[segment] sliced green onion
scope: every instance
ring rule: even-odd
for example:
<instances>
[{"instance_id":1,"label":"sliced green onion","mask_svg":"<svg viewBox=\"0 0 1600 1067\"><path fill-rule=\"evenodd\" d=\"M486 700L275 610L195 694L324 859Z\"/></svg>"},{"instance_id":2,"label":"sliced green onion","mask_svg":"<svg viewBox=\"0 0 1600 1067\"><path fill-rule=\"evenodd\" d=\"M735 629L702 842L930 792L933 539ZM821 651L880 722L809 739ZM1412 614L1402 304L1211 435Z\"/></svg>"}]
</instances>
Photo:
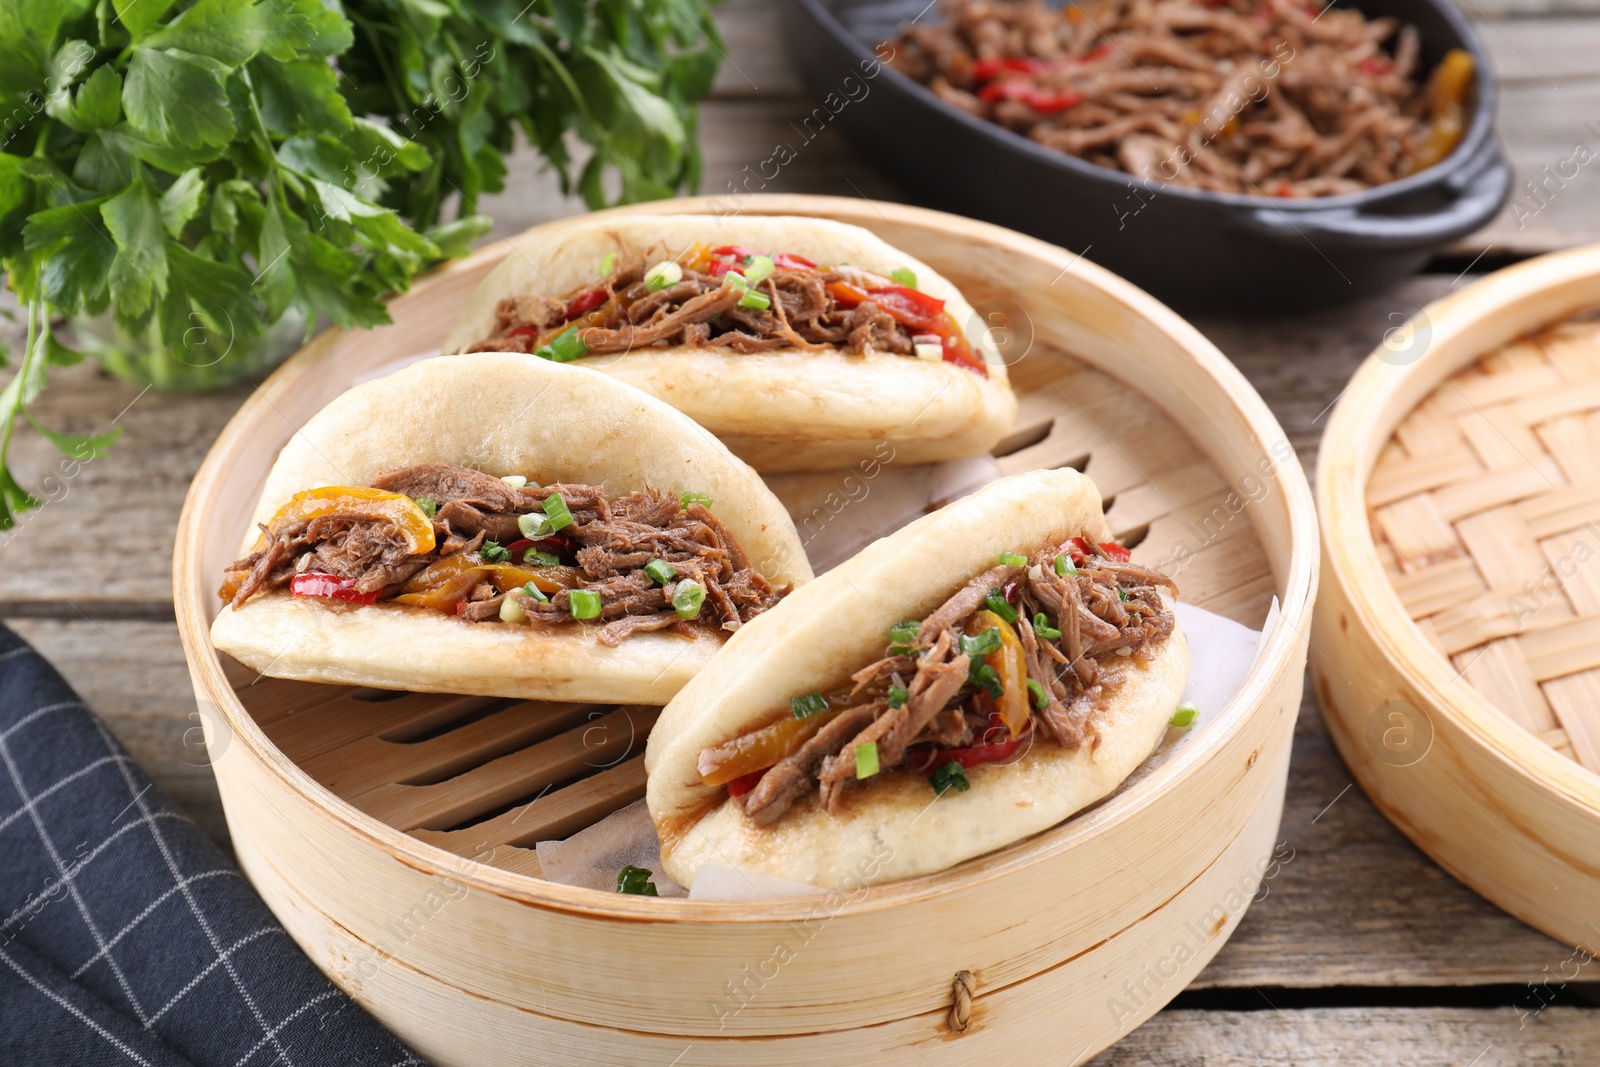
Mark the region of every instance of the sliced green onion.
<instances>
[{"instance_id":1,"label":"sliced green onion","mask_svg":"<svg viewBox=\"0 0 1600 1067\"><path fill-rule=\"evenodd\" d=\"M677 576L676 568L666 561L658 559L652 559L644 568L647 575L659 585L664 586Z\"/></svg>"},{"instance_id":2,"label":"sliced green onion","mask_svg":"<svg viewBox=\"0 0 1600 1067\"><path fill-rule=\"evenodd\" d=\"M998 558L999 565L1018 567L1024 566L1028 563L1026 557L1020 554L1007 552L1001 554Z\"/></svg>"},{"instance_id":3,"label":"sliced green onion","mask_svg":"<svg viewBox=\"0 0 1600 1067\"><path fill-rule=\"evenodd\" d=\"M519 489L527 486L527 477L519 475L504 476L500 479L510 487Z\"/></svg>"},{"instance_id":4,"label":"sliced green onion","mask_svg":"<svg viewBox=\"0 0 1600 1067\"><path fill-rule=\"evenodd\" d=\"M492 563L502 563L509 559L511 554L509 550L494 541L484 541L480 548L480 554L485 561Z\"/></svg>"},{"instance_id":5,"label":"sliced green onion","mask_svg":"<svg viewBox=\"0 0 1600 1067\"><path fill-rule=\"evenodd\" d=\"M532 512L517 516L518 529L525 538L536 540L549 536L553 531L548 515Z\"/></svg>"},{"instance_id":6,"label":"sliced green onion","mask_svg":"<svg viewBox=\"0 0 1600 1067\"><path fill-rule=\"evenodd\" d=\"M652 872L647 869L628 864L620 870L617 877L617 892L631 895L658 896L657 887L651 882Z\"/></svg>"},{"instance_id":7,"label":"sliced green onion","mask_svg":"<svg viewBox=\"0 0 1600 1067\"><path fill-rule=\"evenodd\" d=\"M1171 720L1171 725L1180 728L1187 728L1197 721L1199 714L1198 708L1191 702L1184 702L1178 706Z\"/></svg>"},{"instance_id":8,"label":"sliced green onion","mask_svg":"<svg viewBox=\"0 0 1600 1067\"><path fill-rule=\"evenodd\" d=\"M602 278L608 276L615 270L618 257L617 252L613 250L605 254L600 262L599 269L599 273Z\"/></svg>"},{"instance_id":9,"label":"sliced green onion","mask_svg":"<svg viewBox=\"0 0 1600 1067\"><path fill-rule=\"evenodd\" d=\"M544 500L542 507L549 520L549 527L551 531L559 531L572 524L573 519L562 496L558 493L553 493Z\"/></svg>"},{"instance_id":10,"label":"sliced green onion","mask_svg":"<svg viewBox=\"0 0 1600 1067\"><path fill-rule=\"evenodd\" d=\"M1004 694L1004 686L995 670L980 660L975 660L969 671L968 681L978 688L986 692L992 697L998 699Z\"/></svg>"},{"instance_id":11,"label":"sliced green onion","mask_svg":"<svg viewBox=\"0 0 1600 1067\"><path fill-rule=\"evenodd\" d=\"M941 344L925 343L914 343L914 353L917 359L929 361L943 361L943 348Z\"/></svg>"},{"instance_id":12,"label":"sliced green onion","mask_svg":"<svg viewBox=\"0 0 1600 1067\"><path fill-rule=\"evenodd\" d=\"M887 694L887 699L888 707L892 709L897 709L903 706L908 699L908 691L903 688L895 686L889 686Z\"/></svg>"},{"instance_id":13,"label":"sliced green onion","mask_svg":"<svg viewBox=\"0 0 1600 1067\"><path fill-rule=\"evenodd\" d=\"M587 354L587 346L581 338L577 327L571 327L559 334L547 344L536 349L534 355L556 362L571 362Z\"/></svg>"},{"instance_id":14,"label":"sliced green onion","mask_svg":"<svg viewBox=\"0 0 1600 1067\"><path fill-rule=\"evenodd\" d=\"M738 303L742 307L763 310L769 309L771 305L770 299L766 294L753 290L748 290Z\"/></svg>"},{"instance_id":15,"label":"sliced green onion","mask_svg":"<svg viewBox=\"0 0 1600 1067\"><path fill-rule=\"evenodd\" d=\"M1043 710L1047 705L1048 701L1042 685L1036 680L1030 677L1026 681L1026 685L1032 697L1034 708Z\"/></svg>"},{"instance_id":16,"label":"sliced green onion","mask_svg":"<svg viewBox=\"0 0 1600 1067\"><path fill-rule=\"evenodd\" d=\"M668 260L656 264L646 271L644 278L648 289L652 291L658 291L676 284L682 280L683 274L683 269L677 262Z\"/></svg>"},{"instance_id":17,"label":"sliced green onion","mask_svg":"<svg viewBox=\"0 0 1600 1067\"><path fill-rule=\"evenodd\" d=\"M749 284L758 284L771 276L775 269L775 261L769 256L759 255L751 258L746 266L744 276Z\"/></svg>"},{"instance_id":18,"label":"sliced green onion","mask_svg":"<svg viewBox=\"0 0 1600 1067\"><path fill-rule=\"evenodd\" d=\"M958 793L963 793L970 789L970 782L961 764L957 761L952 760L939 768L928 778L937 796L942 796L952 788Z\"/></svg>"},{"instance_id":19,"label":"sliced green onion","mask_svg":"<svg viewBox=\"0 0 1600 1067\"><path fill-rule=\"evenodd\" d=\"M534 548L531 548L524 553L524 563L535 566L556 566L560 564L560 559L556 554Z\"/></svg>"},{"instance_id":20,"label":"sliced green onion","mask_svg":"<svg viewBox=\"0 0 1600 1067\"><path fill-rule=\"evenodd\" d=\"M1130 599L1126 591L1122 587L1118 586L1117 591L1120 602L1126 602Z\"/></svg>"},{"instance_id":21,"label":"sliced green onion","mask_svg":"<svg viewBox=\"0 0 1600 1067\"><path fill-rule=\"evenodd\" d=\"M730 270L723 275L722 284L729 287L742 290L748 288L748 282L742 273Z\"/></svg>"},{"instance_id":22,"label":"sliced green onion","mask_svg":"<svg viewBox=\"0 0 1600 1067\"><path fill-rule=\"evenodd\" d=\"M868 742L854 746L856 766L856 779L862 780L877 774L880 768L878 747L876 742Z\"/></svg>"},{"instance_id":23,"label":"sliced green onion","mask_svg":"<svg viewBox=\"0 0 1600 1067\"><path fill-rule=\"evenodd\" d=\"M693 504L698 504L709 509L713 503L713 498L708 495L699 492L689 491L681 494L681 502L683 507L686 508Z\"/></svg>"},{"instance_id":24,"label":"sliced green onion","mask_svg":"<svg viewBox=\"0 0 1600 1067\"><path fill-rule=\"evenodd\" d=\"M694 619L699 615L705 595L705 588L695 580L685 580L678 583L672 598L672 606L681 619Z\"/></svg>"},{"instance_id":25,"label":"sliced green onion","mask_svg":"<svg viewBox=\"0 0 1600 1067\"><path fill-rule=\"evenodd\" d=\"M920 623L916 620L903 620L890 627L889 632L890 644L886 654L893 656L914 655L917 635L920 629Z\"/></svg>"},{"instance_id":26,"label":"sliced green onion","mask_svg":"<svg viewBox=\"0 0 1600 1067\"><path fill-rule=\"evenodd\" d=\"M1008 603L1004 596L1003 590L996 588L989 593L985 600L985 607L1009 623L1015 623L1018 619L1017 611Z\"/></svg>"},{"instance_id":27,"label":"sliced green onion","mask_svg":"<svg viewBox=\"0 0 1600 1067\"><path fill-rule=\"evenodd\" d=\"M997 628L990 628L975 636L961 636L959 640L960 652L967 655L976 662L980 658L1000 649L1002 642Z\"/></svg>"},{"instance_id":28,"label":"sliced green onion","mask_svg":"<svg viewBox=\"0 0 1600 1067\"><path fill-rule=\"evenodd\" d=\"M602 599L599 594L589 590L575 589L568 591L569 599L569 608L572 618L582 620L598 618L602 612Z\"/></svg>"},{"instance_id":29,"label":"sliced green onion","mask_svg":"<svg viewBox=\"0 0 1600 1067\"><path fill-rule=\"evenodd\" d=\"M1058 576L1065 576L1077 574L1077 569L1068 554L1058 554L1055 559L1054 564L1055 570Z\"/></svg>"},{"instance_id":30,"label":"sliced green onion","mask_svg":"<svg viewBox=\"0 0 1600 1067\"><path fill-rule=\"evenodd\" d=\"M513 624L526 622L526 613L520 604L513 597L505 596L502 601L499 612L499 617L502 622Z\"/></svg>"},{"instance_id":31,"label":"sliced green onion","mask_svg":"<svg viewBox=\"0 0 1600 1067\"><path fill-rule=\"evenodd\" d=\"M790 702L792 715L797 719L803 719L824 713L829 710L829 704L826 698L819 692L812 692L799 696L792 697Z\"/></svg>"},{"instance_id":32,"label":"sliced green onion","mask_svg":"<svg viewBox=\"0 0 1600 1067\"><path fill-rule=\"evenodd\" d=\"M1032 621L1035 634L1039 637L1046 640L1059 640L1062 636L1062 632L1050 625L1049 619L1045 613L1041 612L1035 615Z\"/></svg>"},{"instance_id":33,"label":"sliced green onion","mask_svg":"<svg viewBox=\"0 0 1600 1067\"><path fill-rule=\"evenodd\" d=\"M530 580L521 590L532 599L541 603L548 603L550 598L532 582Z\"/></svg>"},{"instance_id":34,"label":"sliced green onion","mask_svg":"<svg viewBox=\"0 0 1600 1067\"><path fill-rule=\"evenodd\" d=\"M893 271L890 276L898 285L915 290L918 286L915 273L908 268L902 267Z\"/></svg>"},{"instance_id":35,"label":"sliced green onion","mask_svg":"<svg viewBox=\"0 0 1600 1067\"><path fill-rule=\"evenodd\" d=\"M417 498L414 502L425 515L431 519L437 514L438 505L432 498Z\"/></svg>"}]
</instances>

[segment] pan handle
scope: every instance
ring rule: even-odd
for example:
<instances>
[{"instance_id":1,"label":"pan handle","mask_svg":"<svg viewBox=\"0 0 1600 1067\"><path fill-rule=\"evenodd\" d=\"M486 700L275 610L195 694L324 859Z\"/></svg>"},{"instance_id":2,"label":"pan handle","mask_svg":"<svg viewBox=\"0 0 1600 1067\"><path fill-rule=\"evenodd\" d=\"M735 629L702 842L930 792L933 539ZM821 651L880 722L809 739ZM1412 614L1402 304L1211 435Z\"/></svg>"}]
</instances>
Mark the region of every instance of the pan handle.
<instances>
[{"instance_id":1,"label":"pan handle","mask_svg":"<svg viewBox=\"0 0 1600 1067\"><path fill-rule=\"evenodd\" d=\"M1450 202L1437 211L1412 215L1369 214L1354 208L1301 211L1287 211L1271 205L1248 211L1248 220L1256 227L1283 239L1328 240L1332 243L1373 247L1412 248L1441 245L1470 233L1488 222L1499 211L1509 193L1513 173L1492 136L1441 185Z\"/></svg>"}]
</instances>

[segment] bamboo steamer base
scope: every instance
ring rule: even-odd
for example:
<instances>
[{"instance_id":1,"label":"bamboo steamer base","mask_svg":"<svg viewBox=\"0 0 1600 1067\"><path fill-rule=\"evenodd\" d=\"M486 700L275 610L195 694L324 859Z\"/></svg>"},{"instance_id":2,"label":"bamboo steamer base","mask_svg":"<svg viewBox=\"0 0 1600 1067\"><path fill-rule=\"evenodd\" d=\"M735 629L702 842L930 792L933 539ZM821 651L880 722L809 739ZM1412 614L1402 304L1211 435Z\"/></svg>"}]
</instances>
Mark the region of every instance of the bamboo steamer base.
<instances>
[{"instance_id":1,"label":"bamboo steamer base","mask_svg":"<svg viewBox=\"0 0 1600 1067\"><path fill-rule=\"evenodd\" d=\"M1016 429L995 451L1005 472L1072 465L1094 477L1108 503L1108 520L1142 560L1175 570L1184 598L1259 628L1275 595L1283 608L1241 693L1107 801L1048 833L934 876L817 898L755 903L635 899L543 882L532 845L572 833L643 794L642 747L654 715L596 708L417 694L387 694L258 678L217 657L206 638L214 587L279 445L334 394L400 355L437 344L472 287L506 252L497 246L440 272L391 305L395 326L355 335L324 334L282 368L229 424L196 479L181 522L175 571L180 620L199 696L217 709L207 737L236 850L249 877L298 942L329 975L399 1035L439 1064L835 1063L865 1055L883 1063L980 1062L1054 1047L1060 1062L1082 1062L1127 1033L1183 988L1226 940L1270 864L1299 699L1315 570L1309 491L1271 415L1215 349L1158 304L1074 256L1007 231L917 209L804 196L756 200L746 211L818 214L865 226L932 263L1033 342L1011 369L1021 408ZM832 511L827 475L771 478L798 521ZM974 972L977 990L965 1029L951 1029L952 980L961 970ZM889 467L871 489L886 492L918 471ZM668 210L709 210L690 200Z\"/></svg>"},{"instance_id":2,"label":"bamboo steamer base","mask_svg":"<svg viewBox=\"0 0 1600 1067\"><path fill-rule=\"evenodd\" d=\"M1594 323L1563 323L1600 308L1600 245L1546 257L1509 268L1428 307L1362 365L1324 434L1318 480L1327 580L1316 607L1313 673L1330 732L1356 777L1382 810L1434 859L1487 898L1549 935L1593 953L1600 949L1600 601L1600 540L1600 336Z\"/></svg>"}]
</instances>

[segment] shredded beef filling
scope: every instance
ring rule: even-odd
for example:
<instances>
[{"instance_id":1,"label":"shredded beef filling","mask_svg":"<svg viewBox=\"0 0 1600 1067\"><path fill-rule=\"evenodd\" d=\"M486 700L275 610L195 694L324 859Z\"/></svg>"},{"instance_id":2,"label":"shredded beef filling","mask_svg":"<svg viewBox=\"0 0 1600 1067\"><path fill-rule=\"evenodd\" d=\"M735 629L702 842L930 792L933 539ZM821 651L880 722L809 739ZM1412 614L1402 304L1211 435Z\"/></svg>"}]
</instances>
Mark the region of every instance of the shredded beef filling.
<instances>
[{"instance_id":1,"label":"shredded beef filling","mask_svg":"<svg viewBox=\"0 0 1600 1067\"><path fill-rule=\"evenodd\" d=\"M767 770L743 798L745 812L756 825L769 826L815 788L823 808L836 815L843 796L857 786L857 746L875 743L880 774L897 769L924 774L942 763L950 751L984 745L1051 743L1069 748L1098 743L1091 717L1104 698L1122 679L1127 661L1150 659L1173 631L1173 616L1160 591L1178 592L1170 579L1154 570L1126 561L1116 546L1090 546L1080 557L1075 573L1057 574L1056 555L1075 552L1072 543L1039 551L1027 566L998 566L974 578L922 621L912 641L856 672L849 685L831 694L829 720L797 750ZM971 637L969 625L993 595L1005 600L1018 616L1013 628L1023 648L1027 677L1038 684L1041 696L1029 695L1029 722L1016 740L996 718L996 698L972 677L984 658L963 651L963 636ZM1061 636L1039 634L1033 621L1042 614L1048 632L1058 630Z\"/></svg>"},{"instance_id":2,"label":"shredded beef filling","mask_svg":"<svg viewBox=\"0 0 1600 1067\"><path fill-rule=\"evenodd\" d=\"M1417 28L1317 0L1109 0L1052 7L1035 0L945 0L942 26L929 19L909 24L893 44L893 65L948 103L1053 149L1150 180L1218 192L1290 197L1341 196L1395 180L1442 160L1460 142L1473 69L1466 53L1450 53L1424 84Z\"/></svg>"},{"instance_id":3,"label":"shredded beef filling","mask_svg":"<svg viewBox=\"0 0 1600 1067\"><path fill-rule=\"evenodd\" d=\"M597 639L613 647L634 633L707 625L730 631L775 604L788 589L775 589L751 564L733 535L709 509L648 488L609 501L601 487L579 484L516 487L499 478L467 468L430 463L385 473L371 487L434 503L435 550L427 554L409 555L404 534L389 522L356 515L334 514L262 528L266 544L229 567L235 586L230 602L237 608L260 592L284 588L299 574L317 573L351 581L355 592L390 600L433 563L465 553L471 563L495 563L484 555L492 543L503 547L519 541L518 516L545 512L545 499L558 493L572 518L571 525L536 543L539 550L558 556L557 566L538 566L505 556L497 560L550 576L563 587L540 601L520 587L502 593L488 572L459 594L453 607L468 622L499 622L508 597L520 608L523 622L541 627L573 624L572 591L585 590L600 597ZM706 591L698 617L684 620L672 604L681 582L696 581ZM663 585L644 570L655 559L670 564L675 576Z\"/></svg>"},{"instance_id":4,"label":"shredded beef filling","mask_svg":"<svg viewBox=\"0 0 1600 1067\"><path fill-rule=\"evenodd\" d=\"M558 298L506 297L496 307L494 333L467 350L532 353L564 329L576 329L589 355L616 353L657 345L683 345L748 353L792 347L838 346L855 355L873 351L912 355L914 332L869 299L852 307L843 306L827 288L833 282L864 283L861 271L778 269L750 289L767 296L770 306L765 309L740 306L746 290L726 285L720 276L685 268L680 281L653 292L644 281L645 256L636 254L598 283L582 286ZM602 300L598 308L569 318L567 309Z\"/></svg>"}]
</instances>

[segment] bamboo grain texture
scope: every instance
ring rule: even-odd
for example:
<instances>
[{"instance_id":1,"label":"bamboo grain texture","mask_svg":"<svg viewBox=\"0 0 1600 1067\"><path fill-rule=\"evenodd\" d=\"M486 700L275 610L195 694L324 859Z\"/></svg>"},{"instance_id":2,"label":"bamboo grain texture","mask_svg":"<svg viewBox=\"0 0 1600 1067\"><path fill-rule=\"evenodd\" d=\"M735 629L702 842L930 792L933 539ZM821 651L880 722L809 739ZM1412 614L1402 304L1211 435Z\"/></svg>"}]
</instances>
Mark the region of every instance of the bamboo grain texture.
<instances>
[{"instance_id":1,"label":"bamboo grain texture","mask_svg":"<svg viewBox=\"0 0 1600 1067\"><path fill-rule=\"evenodd\" d=\"M1475 365L1452 376L1400 423L1371 474L1367 500L1374 513L1374 539L1412 620L1426 622L1426 636L1486 698L1519 725L1591 771L1600 770L1600 567L1590 567L1600 547L1600 322L1565 323L1482 356Z\"/></svg>"}]
</instances>

